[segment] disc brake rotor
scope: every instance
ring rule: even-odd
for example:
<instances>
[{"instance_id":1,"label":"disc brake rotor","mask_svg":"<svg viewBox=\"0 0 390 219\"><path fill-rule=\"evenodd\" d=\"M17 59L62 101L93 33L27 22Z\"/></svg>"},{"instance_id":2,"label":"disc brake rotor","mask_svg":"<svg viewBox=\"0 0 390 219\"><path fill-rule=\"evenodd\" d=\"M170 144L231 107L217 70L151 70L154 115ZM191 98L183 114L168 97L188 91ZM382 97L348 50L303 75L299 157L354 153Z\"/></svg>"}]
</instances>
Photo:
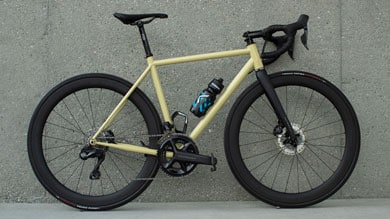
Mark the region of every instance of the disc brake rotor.
<instances>
[{"instance_id":1,"label":"disc brake rotor","mask_svg":"<svg viewBox=\"0 0 390 219\"><path fill-rule=\"evenodd\" d=\"M277 135L277 144L283 154L292 156L303 152L305 148L305 136L303 132L303 129L297 124L293 123L290 125L292 125L294 132L297 138L297 145L296 147L286 142L287 138L285 136L286 132L286 128L283 128L283 132L282 133Z\"/></svg>"}]
</instances>

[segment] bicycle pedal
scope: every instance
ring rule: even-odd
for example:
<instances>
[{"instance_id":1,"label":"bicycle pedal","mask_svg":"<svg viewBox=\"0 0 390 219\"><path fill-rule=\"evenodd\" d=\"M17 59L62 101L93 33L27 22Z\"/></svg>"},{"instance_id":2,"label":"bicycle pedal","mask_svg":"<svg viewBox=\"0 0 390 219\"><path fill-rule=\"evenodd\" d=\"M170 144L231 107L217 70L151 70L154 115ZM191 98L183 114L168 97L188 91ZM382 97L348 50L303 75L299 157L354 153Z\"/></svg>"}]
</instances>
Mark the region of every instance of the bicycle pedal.
<instances>
[{"instance_id":1,"label":"bicycle pedal","mask_svg":"<svg viewBox=\"0 0 390 219\"><path fill-rule=\"evenodd\" d=\"M217 160L214 156L212 152L210 156L211 158L211 166L212 166L210 170L212 171L210 172L214 172L218 169L216 167L217 161Z\"/></svg>"}]
</instances>

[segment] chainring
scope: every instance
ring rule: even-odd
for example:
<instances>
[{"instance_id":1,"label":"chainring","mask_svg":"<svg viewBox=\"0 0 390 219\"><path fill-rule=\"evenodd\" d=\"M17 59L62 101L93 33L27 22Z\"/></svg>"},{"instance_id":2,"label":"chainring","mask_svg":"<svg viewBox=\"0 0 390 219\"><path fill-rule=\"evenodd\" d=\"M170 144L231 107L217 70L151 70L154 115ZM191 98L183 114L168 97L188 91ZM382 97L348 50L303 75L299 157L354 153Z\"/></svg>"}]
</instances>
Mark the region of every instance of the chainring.
<instances>
[{"instance_id":1,"label":"chainring","mask_svg":"<svg viewBox=\"0 0 390 219\"><path fill-rule=\"evenodd\" d=\"M180 134L171 134L164 137L160 141L160 147L158 151L158 158L161 168L164 172L170 176L178 177L187 175L192 172L195 168L197 164L189 162L180 161L175 159L175 152L177 151L189 153L199 154L198 148L192 140L188 137L184 135ZM167 157L168 152L171 152L168 154L173 154L173 157Z\"/></svg>"}]
</instances>

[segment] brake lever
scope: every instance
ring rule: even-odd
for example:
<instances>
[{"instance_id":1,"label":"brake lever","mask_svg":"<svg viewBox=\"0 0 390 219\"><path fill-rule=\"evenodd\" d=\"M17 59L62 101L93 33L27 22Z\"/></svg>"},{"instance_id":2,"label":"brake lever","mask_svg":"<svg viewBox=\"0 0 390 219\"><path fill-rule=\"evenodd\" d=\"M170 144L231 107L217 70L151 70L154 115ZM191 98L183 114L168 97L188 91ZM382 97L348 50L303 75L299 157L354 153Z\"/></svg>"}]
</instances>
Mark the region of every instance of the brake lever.
<instances>
[{"instance_id":1,"label":"brake lever","mask_svg":"<svg viewBox=\"0 0 390 219\"><path fill-rule=\"evenodd\" d=\"M304 27L304 32L301 36L301 41L304 46L308 51L309 49L307 45L308 31L308 30L307 26Z\"/></svg>"}]
</instances>

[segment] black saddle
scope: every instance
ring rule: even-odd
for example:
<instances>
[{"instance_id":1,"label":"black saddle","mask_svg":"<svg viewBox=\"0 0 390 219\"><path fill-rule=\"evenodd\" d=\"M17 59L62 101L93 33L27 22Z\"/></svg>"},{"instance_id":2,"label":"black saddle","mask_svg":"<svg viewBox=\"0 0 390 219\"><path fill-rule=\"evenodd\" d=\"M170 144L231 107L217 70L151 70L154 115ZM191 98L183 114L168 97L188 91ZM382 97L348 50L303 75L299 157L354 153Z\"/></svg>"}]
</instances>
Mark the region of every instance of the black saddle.
<instances>
[{"instance_id":1,"label":"black saddle","mask_svg":"<svg viewBox=\"0 0 390 219\"><path fill-rule=\"evenodd\" d=\"M125 24L130 25L137 25L137 23L143 19L147 18L151 18L150 19L146 21L142 21L143 24L145 24L149 23L156 18L168 18L168 16L167 14L159 13L139 14L130 14L114 13L114 17L115 17L121 21Z\"/></svg>"}]
</instances>

